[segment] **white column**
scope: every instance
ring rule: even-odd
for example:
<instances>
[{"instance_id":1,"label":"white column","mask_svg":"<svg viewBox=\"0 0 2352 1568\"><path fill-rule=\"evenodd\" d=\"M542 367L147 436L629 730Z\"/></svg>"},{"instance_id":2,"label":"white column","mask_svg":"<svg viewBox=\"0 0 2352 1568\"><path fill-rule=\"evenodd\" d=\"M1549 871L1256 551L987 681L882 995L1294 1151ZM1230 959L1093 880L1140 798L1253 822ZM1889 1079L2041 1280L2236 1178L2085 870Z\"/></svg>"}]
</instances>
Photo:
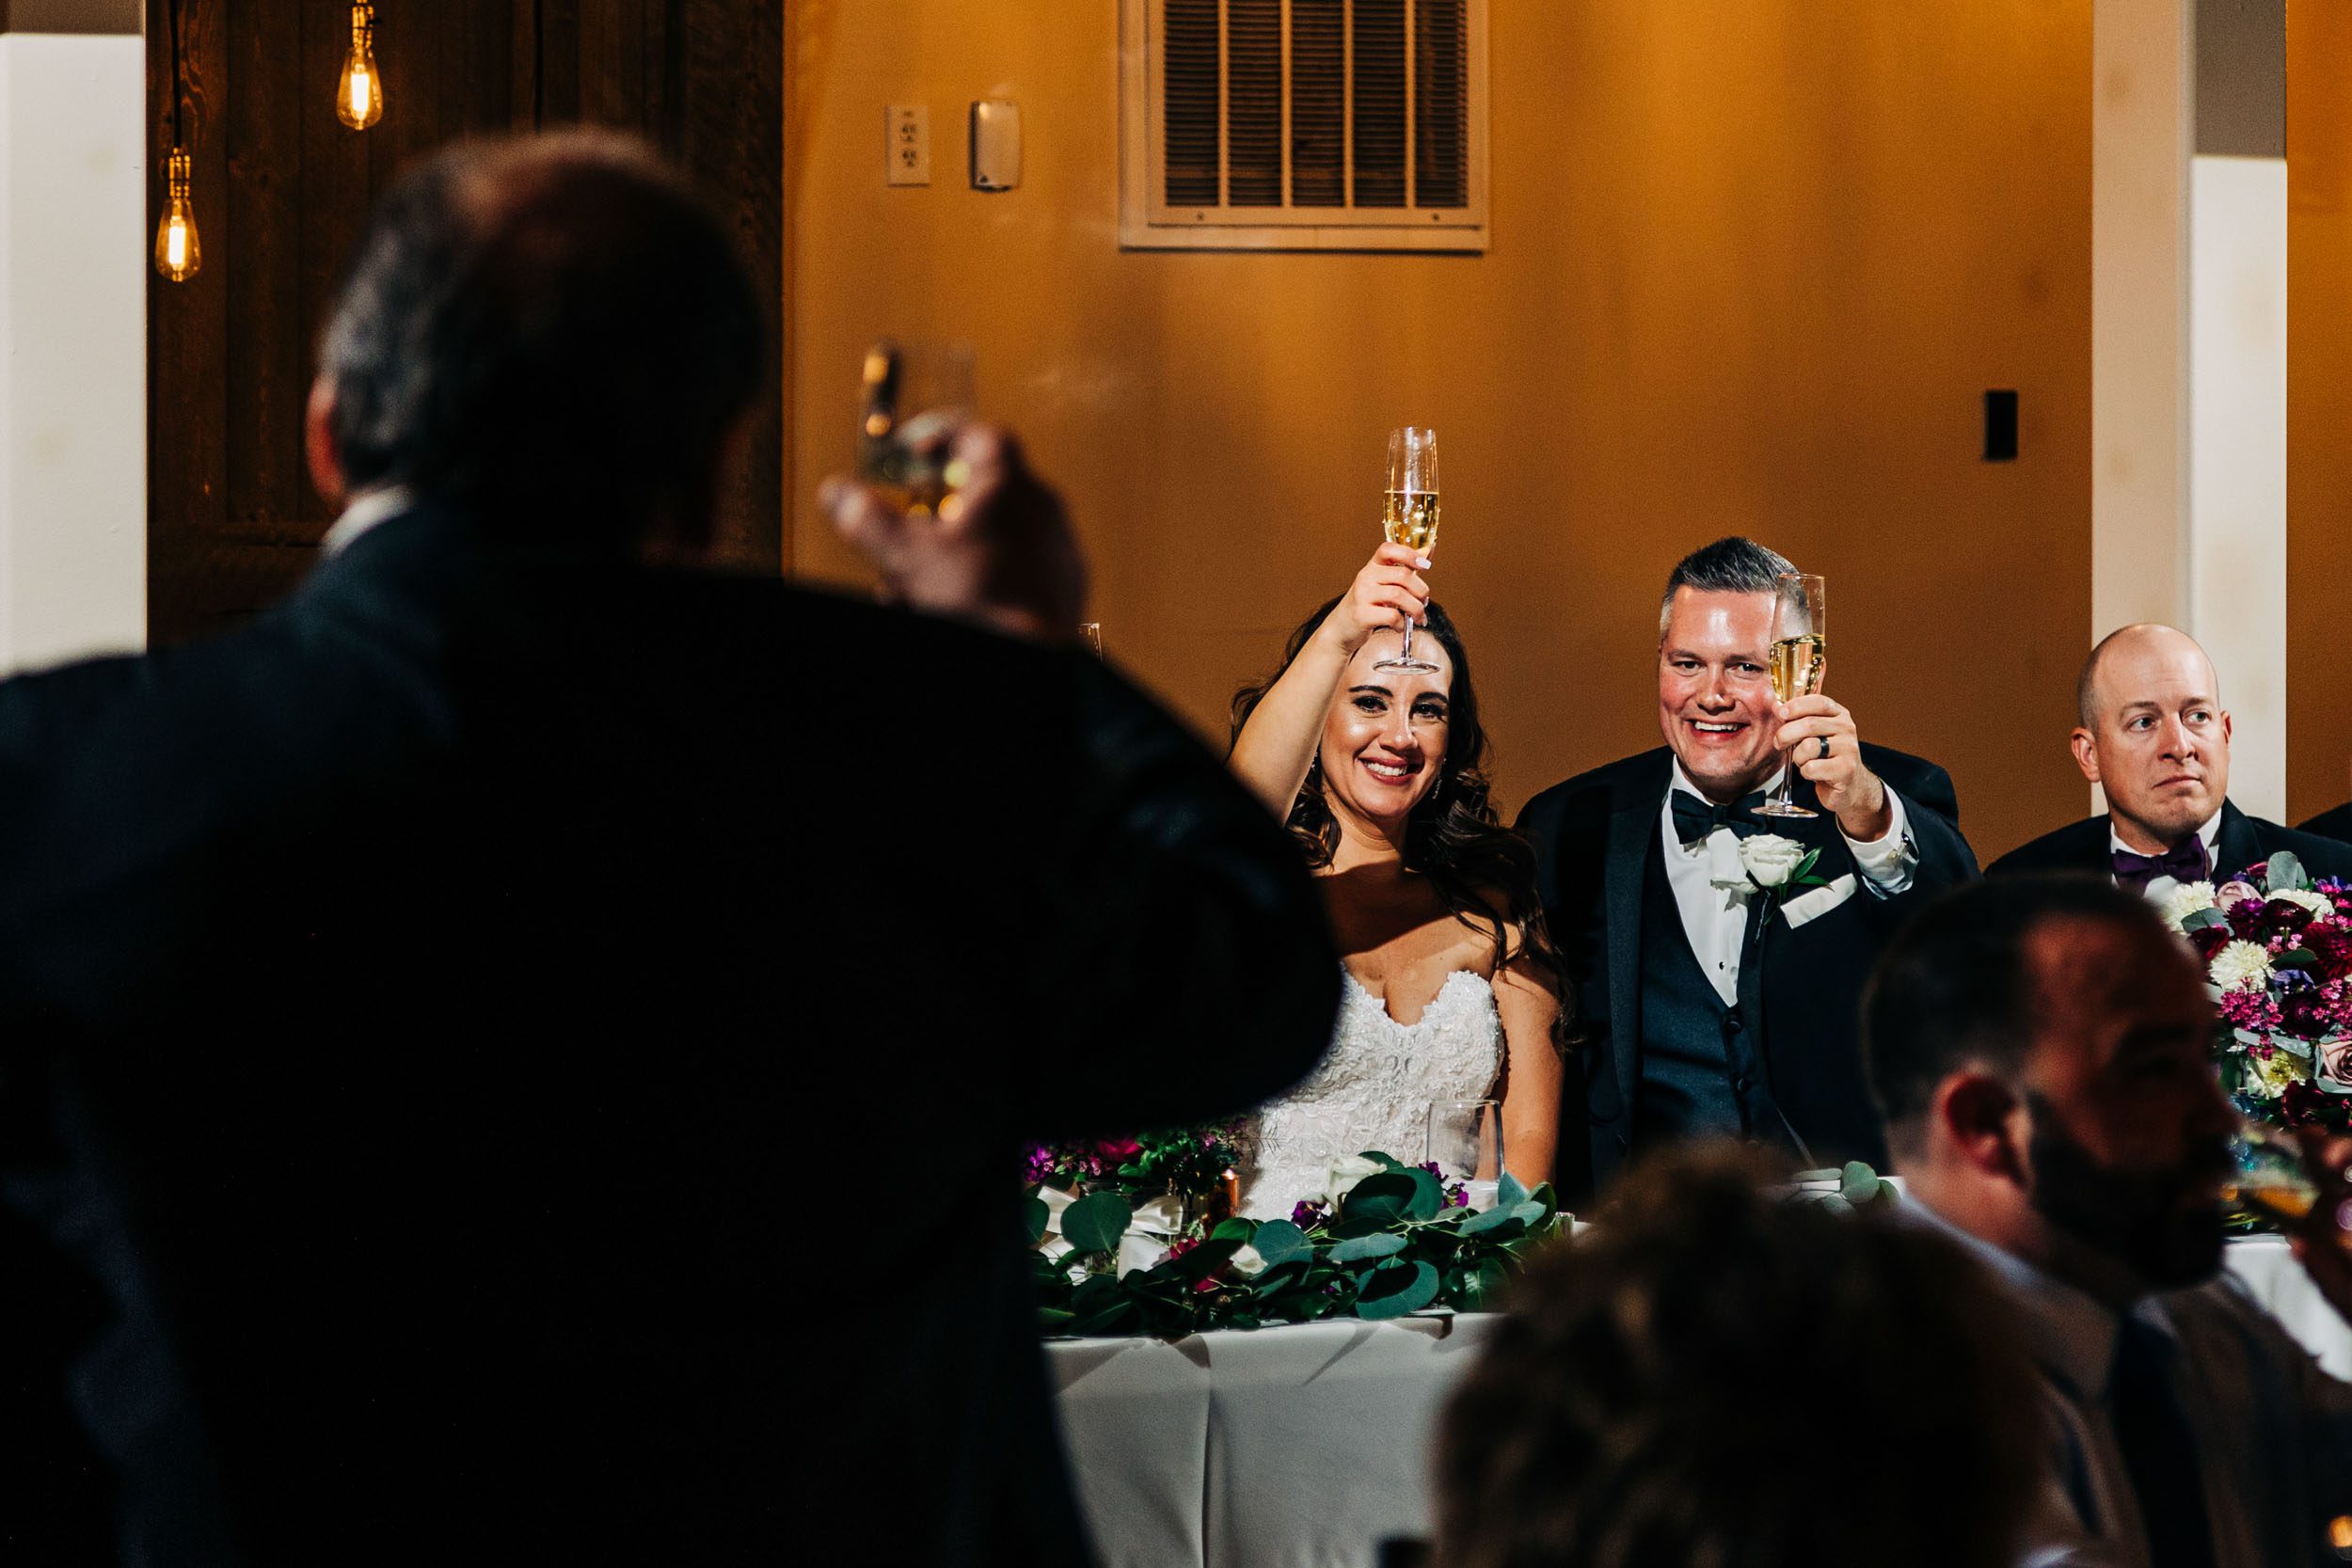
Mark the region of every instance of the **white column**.
<instances>
[{"instance_id":1,"label":"white column","mask_svg":"<svg viewBox=\"0 0 2352 1568\"><path fill-rule=\"evenodd\" d=\"M0 671L44 665L87 653L142 646L146 624L146 293L153 220L147 198L144 40L135 33L110 36L0 31Z\"/></svg>"},{"instance_id":2,"label":"white column","mask_svg":"<svg viewBox=\"0 0 2352 1568\"><path fill-rule=\"evenodd\" d=\"M2093 640L2131 621L2161 621L2189 631L2212 655L2234 724L2231 797L2260 816L2282 816L2285 800L2285 379L2286 197L2284 159L2283 0L2095 0L2093 79Z\"/></svg>"},{"instance_id":3,"label":"white column","mask_svg":"<svg viewBox=\"0 0 2352 1568\"><path fill-rule=\"evenodd\" d=\"M2187 540L2189 518L2189 197L2187 172L2192 142L2192 0L2093 0L2092 317L2093 565L2091 641L2122 625L2149 620L2186 626Z\"/></svg>"},{"instance_id":4,"label":"white column","mask_svg":"<svg viewBox=\"0 0 2352 1568\"><path fill-rule=\"evenodd\" d=\"M2192 164L2189 566L2185 627L2201 641L2221 675L2221 701L2233 717L2230 797L2245 811L2276 820L2285 816L2286 740L2286 170L2283 158L2198 155Z\"/></svg>"}]
</instances>

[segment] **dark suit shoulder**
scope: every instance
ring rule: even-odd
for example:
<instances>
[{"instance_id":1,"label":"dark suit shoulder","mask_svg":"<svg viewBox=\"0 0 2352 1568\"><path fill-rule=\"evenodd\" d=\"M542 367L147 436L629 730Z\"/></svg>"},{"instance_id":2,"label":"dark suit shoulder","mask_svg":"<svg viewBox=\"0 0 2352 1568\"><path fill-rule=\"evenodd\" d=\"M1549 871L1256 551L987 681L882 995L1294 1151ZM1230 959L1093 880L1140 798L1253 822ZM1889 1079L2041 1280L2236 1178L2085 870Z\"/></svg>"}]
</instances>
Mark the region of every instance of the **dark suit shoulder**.
<instances>
[{"instance_id":1,"label":"dark suit shoulder","mask_svg":"<svg viewBox=\"0 0 2352 1568\"><path fill-rule=\"evenodd\" d=\"M1879 778L1908 800L1936 811L1956 823L1959 813L1955 787L1947 770L1938 764L1922 757L1866 741L1859 746L1863 762Z\"/></svg>"},{"instance_id":2,"label":"dark suit shoulder","mask_svg":"<svg viewBox=\"0 0 2352 1568\"><path fill-rule=\"evenodd\" d=\"M1671 772L1670 753L1663 746L1593 768L1546 789L1532 798L1522 811L1519 824L1521 832L1537 832L1571 816L1597 810L1605 811L1632 797L1651 797L1660 802Z\"/></svg>"},{"instance_id":3,"label":"dark suit shoulder","mask_svg":"<svg viewBox=\"0 0 2352 1568\"><path fill-rule=\"evenodd\" d=\"M2298 825L2296 831L2352 844L2352 802L2347 802L2317 816Z\"/></svg>"},{"instance_id":4,"label":"dark suit shoulder","mask_svg":"<svg viewBox=\"0 0 2352 1568\"><path fill-rule=\"evenodd\" d=\"M2109 819L2105 814L2072 823L2017 847L1992 863L1986 869L1987 876L2056 871L2109 871Z\"/></svg>"},{"instance_id":5,"label":"dark suit shoulder","mask_svg":"<svg viewBox=\"0 0 2352 1568\"><path fill-rule=\"evenodd\" d=\"M2245 819L2254 829L2256 840L2266 856L2283 851L2294 853L2310 876L2352 881L2352 843L2310 832L2290 828L2250 816Z\"/></svg>"}]
</instances>

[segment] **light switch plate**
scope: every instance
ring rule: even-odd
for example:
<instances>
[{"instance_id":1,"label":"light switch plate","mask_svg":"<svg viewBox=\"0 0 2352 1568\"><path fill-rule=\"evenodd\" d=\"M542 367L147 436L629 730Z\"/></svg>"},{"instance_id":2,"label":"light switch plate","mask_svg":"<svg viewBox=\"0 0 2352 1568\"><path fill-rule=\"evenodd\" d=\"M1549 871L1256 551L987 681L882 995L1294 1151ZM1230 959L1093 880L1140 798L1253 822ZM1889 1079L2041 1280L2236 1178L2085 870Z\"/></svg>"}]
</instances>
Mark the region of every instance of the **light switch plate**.
<instances>
[{"instance_id":1,"label":"light switch plate","mask_svg":"<svg viewBox=\"0 0 2352 1568\"><path fill-rule=\"evenodd\" d=\"M1022 160L1020 110L1016 104L1007 100L974 101L970 110L970 172L973 188L985 191L1003 191L1014 188L1020 182Z\"/></svg>"},{"instance_id":2,"label":"light switch plate","mask_svg":"<svg viewBox=\"0 0 2352 1568\"><path fill-rule=\"evenodd\" d=\"M930 182L930 163L928 107L921 104L892 104L886 108L886 184L893 186L927 186Z\"/></svg>"}]
</instances>

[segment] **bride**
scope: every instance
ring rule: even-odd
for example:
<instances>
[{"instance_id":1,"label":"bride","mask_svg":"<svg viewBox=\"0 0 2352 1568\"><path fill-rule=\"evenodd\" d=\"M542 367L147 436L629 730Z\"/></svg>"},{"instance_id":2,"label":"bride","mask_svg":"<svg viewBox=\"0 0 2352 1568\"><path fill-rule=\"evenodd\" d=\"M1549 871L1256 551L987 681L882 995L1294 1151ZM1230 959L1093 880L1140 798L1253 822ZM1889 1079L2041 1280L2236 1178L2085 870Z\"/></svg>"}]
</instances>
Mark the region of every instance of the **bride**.
<instances>
[{"instance_id":1,"label":"bride","mask_svg":"<svg viewBox=\"0 0 2352 1568\"><path fill-rule=\"evenodd\" d=\"M1345 594L1323 607L1292 635L1278 676L1236 695L1232 769L1286 821L1319 877L1345 971L1344 996L1331 1048L1309 1080L1252 1117L1244 1212L1253 1217L1288 1217L1295 1201L1324 1196L1333 1160L1372 1149L1419 1163L1434 1101L1499 1099L1505 1167L1527 1187L1551 1179L1560 1103L1564 971L1543 929L1531 847L1499 822L1484 772L1486 748L1460 637L1414 569L1427 564L1406 547L1383 544ZM1438 668L1429 674L1374 666L1398 651L1406 617L1417 622L1414 653Z\"/></svg>"}]
</instances>

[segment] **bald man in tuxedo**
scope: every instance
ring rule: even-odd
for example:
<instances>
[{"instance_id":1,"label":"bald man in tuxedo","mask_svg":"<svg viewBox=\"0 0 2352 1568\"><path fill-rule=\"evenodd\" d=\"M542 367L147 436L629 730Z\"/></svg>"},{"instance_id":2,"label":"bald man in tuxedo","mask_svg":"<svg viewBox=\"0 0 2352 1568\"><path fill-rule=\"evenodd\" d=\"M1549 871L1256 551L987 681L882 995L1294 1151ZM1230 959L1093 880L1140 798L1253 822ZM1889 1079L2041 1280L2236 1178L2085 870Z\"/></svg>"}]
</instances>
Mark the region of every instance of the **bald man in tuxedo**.
<instances>
[{"instance_id":1,"label":"bald man in tuxedo","mask_svg":"<svg viewBox=\"0 0 2352 1568\"><path fill-rule=\"evenodd\" d=\"M2166 625L2137 624L2113 631L2090 651L2078 680L2078 721L2069 743L2085 779L2103 787L2110 810L2043 835L1994 862L1988 875L2074 869L2106 876L2137 892L2161 876L2186 883L2237 875L2282 851L2294 853L2312 877L2352 878L2352 845L2284 827L2243 812L2228 799L2232 718L2219 700L2217 675L2208 656L2191 637Z\"/></svg>"}]
</instances>

